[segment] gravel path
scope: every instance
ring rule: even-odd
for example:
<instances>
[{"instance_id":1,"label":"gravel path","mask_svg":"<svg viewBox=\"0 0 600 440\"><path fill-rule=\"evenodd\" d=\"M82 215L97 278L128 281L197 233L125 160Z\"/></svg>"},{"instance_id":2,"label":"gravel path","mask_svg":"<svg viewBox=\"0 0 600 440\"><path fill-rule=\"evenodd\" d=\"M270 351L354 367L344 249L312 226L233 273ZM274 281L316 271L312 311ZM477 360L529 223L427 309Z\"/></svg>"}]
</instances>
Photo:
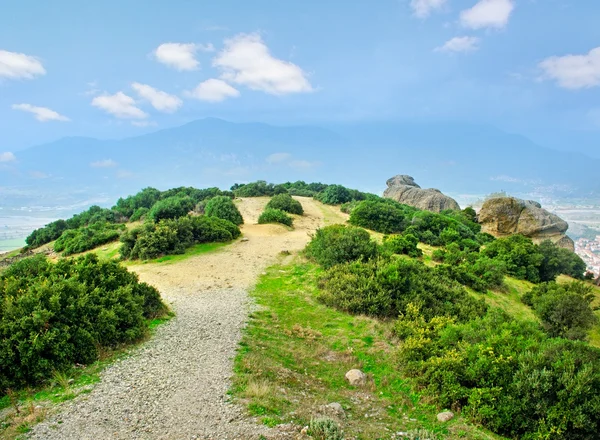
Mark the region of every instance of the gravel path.
<instances>
[{"instance_id":1,"label":"gravel path","mask_svg":"<svg viewBox=\"0 0 600 440\"><path fill-rule=\"evenodd\" d=\"M246 222L243 232L248 241L239 241L216 252L191 258L176 264L150 264L133 267L142 280L155 285L176 313L176 318L159 327L154 337L130 356L113 364L102 373L100 382L92 391L60 406L43 422L35 426L29 437L35 439L257 439L261 434L271 439L268 429L245 416L244 410L227 399L233 360L250 305L247 293L262 270L274 261L281 250L296 251L302 249L315 229L324 223L325 214L310 198L300 198L307 214L297 220L294 232L277 225L253 225L268 199L244 199L239 205ZM327 217L338 215L332 208Z\"/></svg>"}]
</instances>

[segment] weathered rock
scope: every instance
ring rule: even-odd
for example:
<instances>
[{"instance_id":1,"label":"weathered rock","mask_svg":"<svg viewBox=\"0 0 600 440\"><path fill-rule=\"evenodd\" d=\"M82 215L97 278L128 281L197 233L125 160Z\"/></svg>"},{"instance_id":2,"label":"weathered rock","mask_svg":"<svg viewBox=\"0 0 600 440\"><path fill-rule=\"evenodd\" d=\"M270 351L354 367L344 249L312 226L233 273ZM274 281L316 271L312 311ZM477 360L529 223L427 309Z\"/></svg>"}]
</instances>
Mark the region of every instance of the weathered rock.
<instances>
[{"instance_id":1,"label":"weathered rock","mask_svg":"<svg viewBox=\"0 0 600 440\"><path fill-rule=\"evenodd\" d=\"M321 406L320 409L321 412L327 415L331 415L337 417L343 418L345 415L345 411L340 403L336 402L333 402L326 405Z\"/></svg>"},{"instance_id":2,"label":"weathered rock","mask_svg":"<svg viewBox=\"0 0 600 440\"><path fill-rule=\"evenodd\" d=\"M437 420L441 422L447 422L454 418L454 413L453 413L449 411L445 411L447 412L442 412L438 414L437 415Z\"/></svg>"},{"instance_id":3,"label":"weathered rock","mask_svg":"<svg viewBox=\"0 0 600 440\"><path fill-rule=\"evenodd\" d=\"M349 385L357 386L361 386L366 384L367 376L361 371L357 369L353 369L348 371L345 375L345 379L351 384Z\"/></svg>"},{"instance_id":4,"label":"weathered rock","mask_svg":"<svg viewBox=\"0 0 600 440\"><path fill-rule=\"evenodd\" d=\"M387 180L386 184L388 188L384 191L384 197L392 199L404 204L428 211L436 212L440 212L447 209L460 210L459 204L453 199L445 195L436 189L423 189L414 181L413 177L405 175L397 175Z\"/></svg>"},{"instance_id":5,"label":"weathered rock","mask_svg":"<svg viewBox=\"0 0 600 440\"><path fill-rule=\"evenodd\" d=\"M479 213L478 217L482 227L482 232L486 232L497 237L502 237L519 234L529 237L537 244L549 239L558 246L574 251L574 242L565 234L568 228L568 223L556 215L542 208L539 203L532 201L527 201L512 197L500 197L487 200L483 205Z\"/></svg>"}]
</instances>

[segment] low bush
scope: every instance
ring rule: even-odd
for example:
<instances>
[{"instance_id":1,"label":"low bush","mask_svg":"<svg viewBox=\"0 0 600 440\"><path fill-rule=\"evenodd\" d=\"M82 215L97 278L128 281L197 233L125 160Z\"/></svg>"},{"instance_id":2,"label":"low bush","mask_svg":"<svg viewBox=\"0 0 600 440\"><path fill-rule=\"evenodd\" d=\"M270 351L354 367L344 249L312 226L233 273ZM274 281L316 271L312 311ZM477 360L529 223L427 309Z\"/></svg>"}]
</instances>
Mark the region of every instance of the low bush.
<instances>
[{"instance_id":1,"label":"low bush","mask_svg":"<svg viewBox=\"0 0 600 440\"><path fill-rule=\"evenodd\" d=\"M321 202L325 204L332 205L338 205L349 202L353 200L352 195L350 190L341 185L329 185L325 190L317 195L317 199Z\"/></svg>"},{"instance_id":2,"label":"low bush","mask_svg":"<svg viewBox=\"0 0 600 440\"><path fill-rule=\"evenodd\" d=\"M358 260L368 260L377 256L378 254L377 244L372 240L369 234L366 230L355 227L347 227L343 225L332 225L317 230L311 241L306 248L306 255L325 268L329 268L337 264Z\"/></svg>"},{"instance_id":3,"label":"low bush","mask_svg":"<svg viewBox=\"0 0 600 440\"><path fill-rule=\"evenodd\" d=\"M130 222L134 222L136 221L143 220L148 213L149 209L145 207L141 207L136 209L129 219Z\"/></svg>"},{"instance_id":4,"label":"low bush","mask_svg":"<svg viewBox=\"0 0 600 440\"><path fill-rule=\"evenodd\" d=\"M88 364L98 359L99 350L137 341L147 332L146 320L163 314L166 310L156 289L138 281L138 277L114 261L100 261L93 253L76 259L64 259L55 264L50 263L45 257L40 255L22 260L7 268L0 276L0 390L38 385L50 378L55 371L65 371L76 363Z\"/></svg>"},{"instance_id":5,"label":"low bush","mask_svg":"<svg viewBox=\"0 0 600 440\"><path fill-rule=\"evenodd\" d=\"M503 312L495 309L482 318L477 318L465 323L454 323L451 319L425 318L417 306L411 305L398 321L397 330L403 338L398 351L399 367L425 389L426 393L441 407L461 409L463 416L499 434L512 438L529 439L590 439L596 437L600 420L600 351L584 343L558 339L547 339L534 322L516 321Z\"/></svg>"},{"instance_id":6,"label":"low bush","mask_svg":"<svg viewBox=\"0 0 600 440\"><path fill-rule=\"evenodd\" d=\"M231 198L224 196L217 196L208 200L204 208L205 216L212 217L216 217L225 220L227 220L236 225L240 225L243 224L243 217Z\"/></svg>"},{"instance_id":7,"label":"low bush","mask_svg":"<svg viewBox=\"0 0 600 440\"><path fill-rule=\"evenodd\" d=\"M303 208L300 202L294 199L288 194L278 194L273 197L266 206L267 209L278 209L292 214L301 215L304 213Z\"/></svg>"},{"instance_id":8,"label":"low bush","mask_svg":"<svg viewBox=\"0 0 600 440\"><path fill-rule=\"evenodd\" d=\"M362 314L385 318L392 318L404 313L409 303L419 304L424 315L429 319L435 316L445 316L454 317L462 322L484 314L487 308L483 300L476 300L460 285L419 261L406 258L399 258L391 260L381 259L366 262L354 262L336 266L327 271L321 280L322 290L318 299L328 305L353 314Z\"/></svg>"},{"instance_id":9,"label":"low bush","mask_svg":"<svg viewBox=\"0 0 600 440\"><path fill-rule=\"evenodd\" d=\"M287 188L283 185L277 185L263 181L257 181L246 184L237 184L231 187L232 190L236 197L249 197L272 196L274 195L288 192Z\"/></svg>"},{"instance_id":10,"label":"low bush","mask_svg":"<svg viewBox=\"0 0 600 440\"><path fill-rule=\"evenodd\" d=\"M352 210L349 221L351 224L386 234L400 233L408 227L416 210L406 205L401 204L389 199L381 199L375 200L366 200L361 202Z\"/></svg>"},{"instance_id":11,"label":"low bush","mask_svg":"<svg viewBox=\"0 0 600 440\"><path fill-rule=\"evenodd\" d=\"M344 440L343 432L337 423L333 420L329 418L320 418L316 419L312 419L308 426L307 434L316 440Z\"/></svg>"},{"instance_id":12,"label":"low bush","mask_svg":"<svg viewBox=\"0 0 600 440\"><path fill-rule=\"evenodd\" d=\"M292 227L293 219L287 213L283 211L278 209L266 208L259 217L258 222L260 224L277 223Z\"/></svg>"},{"instance_id":13,"label":"low bush","mask_svg":"<svg viewBox=\"0 0 600 440\"><path fill-rule=\"evenodd\" d=\"M392 254L407 255L414 258L422 257L423 253L422 250L418 248L418 239L414 235L408 234L400 235L384 236L383 243L383 250Z\"/></svg>"},{"instance_id":14,"label":"low bush","mask_svg":"<svg viewBox=\"0 0 600 440\"><path fill-rule=\"evenodd\" d=\"M184 253L187 248L197 243L226 242L239 237L241 233L238 227L229 221L213 217L202 216L196 217L185 216L177 219L163 220L157 223L149 222L137 228L132 229L121 236L122 245L120 251L122 259L152 259L163 255L180 254Z\"/></svg>"},{"instance_id":15,"label":"low bush","mask_svg":"<svg viewBox=\"0 0 600 440\"><path fill-rule=\"evenodd\" d=\"M575 282L564 285L551 282L540 284L524 295L521 300L526 304L531 306L536 314L540 319L545 330L551 337L559 337L576 340L586 340L588 331L598 321L590 305L594 299L593 287L582 282Z\"/></svg>"},{"instance_id":16,"label":"low bush","mask_svg":"<svg viewBox=\"0 0 600 440\"><path fill-rule=\"evenodd\" d=\"M343 203L340 207L341 212L348 214L351 214L354 209L360 202L355 200L349 202Z\"/></svg>"},{"instance_id":17,"label":"low bush","mask_svg":"<svg viewBox=\"0 0 600 440\"><path fill-rule=\"evenodd\" d=\"M191 211L192 211L195 205L192 199L188 196L180 197L182 196L173 196L161 200L154 204L148 213L148 217L155 222L167 219L174 219L185 216Z\"/></svg>"},{"instance_id":18,"label":"low bush","mask_svg":"<svg viewBox=\"0 0 600 440\"><path fill-rule=\"evenodd\" d=\"M99 222L91 225L65 231L56 242L53 249L57 252L62 252L63 256L67 256L93 249L101 245L118 240L120 236L126 228L124 224L112 224L103 222Z\"/></svg>"}]
</instances>

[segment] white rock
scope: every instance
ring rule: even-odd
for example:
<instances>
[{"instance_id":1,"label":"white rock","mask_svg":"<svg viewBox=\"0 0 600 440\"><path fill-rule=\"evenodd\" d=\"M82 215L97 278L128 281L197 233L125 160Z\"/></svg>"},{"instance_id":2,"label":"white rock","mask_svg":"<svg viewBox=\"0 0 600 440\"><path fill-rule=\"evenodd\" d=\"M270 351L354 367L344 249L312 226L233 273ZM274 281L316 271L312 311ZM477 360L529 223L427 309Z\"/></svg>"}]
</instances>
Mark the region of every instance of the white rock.
<instances>
[{"instance_id":1,"label":"white rock","mask_svg":"<svg viewBox=\"0 0 600 440\"><path fill-rule=\"evenodd\" d=\"M348 371L345 375L345 379L353 386L361 386L366 384L366 382L367 376L361 371L357 369L353 369Z\"/></svg>"},{"instance_id":2,"label":"white rock","mask_svg":"<svg viewBox=\"0 0 600 440\"><path fill-rule=\"evenodd\" d=\"M442 422L446 422L449 421L454 418L454 414L452 412L448 411L437 414L437 417L438 421Z\"/></svg>"}]
</instances>

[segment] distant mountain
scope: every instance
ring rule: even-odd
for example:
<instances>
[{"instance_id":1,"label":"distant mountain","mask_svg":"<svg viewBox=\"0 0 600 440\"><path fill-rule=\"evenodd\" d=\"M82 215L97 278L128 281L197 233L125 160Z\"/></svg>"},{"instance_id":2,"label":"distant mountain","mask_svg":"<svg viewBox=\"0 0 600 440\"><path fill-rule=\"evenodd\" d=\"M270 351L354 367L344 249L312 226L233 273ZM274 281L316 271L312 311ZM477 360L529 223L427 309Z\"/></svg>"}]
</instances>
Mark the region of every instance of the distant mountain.
<instances>
[{"instance_id":1,"label":"distant mountain","mask_svg":"<svg viewBox=\"0 0 600 440\"><path fill-rule=\"evenodd\" d=\"M263 179L276 182L295 180L334 182L382 193L387 178L397 174L410 174L426 187L437 187L450 194L483 194L500 190L519 195L600 196L600 184L597 179L600 161L580 154L560 152L538 146L526 138L488 127L454 123L435 123L423 124L393 123L339 125L326 128L311 126L282 127L259 123L233 123L217 119L209 118L149 134L117 141L86 138L67 138L15 152L17 160L0 168L0 205L65 204L101 197L111 200L147 186L164 188L182 185L229 187L232 183Z\"/></svg>"}]
</instances>

